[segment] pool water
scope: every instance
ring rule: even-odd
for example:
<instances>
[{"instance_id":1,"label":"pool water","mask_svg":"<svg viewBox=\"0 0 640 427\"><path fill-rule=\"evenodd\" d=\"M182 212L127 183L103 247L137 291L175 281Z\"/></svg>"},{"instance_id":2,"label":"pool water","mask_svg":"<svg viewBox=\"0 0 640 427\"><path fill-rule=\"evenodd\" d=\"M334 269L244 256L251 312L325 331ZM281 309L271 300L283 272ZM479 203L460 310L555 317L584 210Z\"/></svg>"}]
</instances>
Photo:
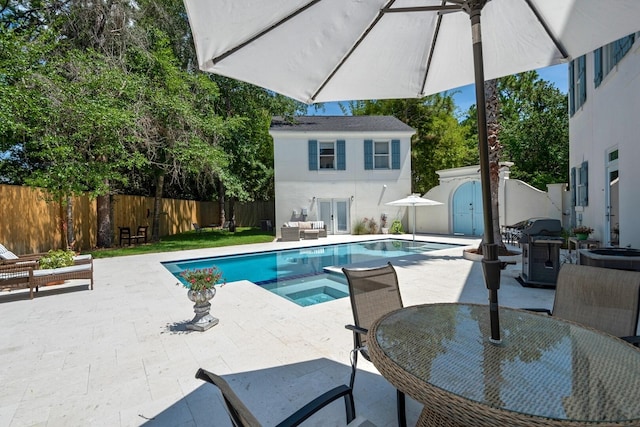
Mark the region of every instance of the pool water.
<instances>
[{"instance_id":1,"label":"pool water","mask_svg":"<svg viewBox=\"0 0 640 427\"><path fill-rule=\"evenodd\" d=\"M304 248L234 255L211 258L164 262L164 266L181 281L180 273L186 269L197 269L208 268L214 265L222 271L224 279L227 283L242 280L250 281L301 306L307 306L342 298L348 296L348 288L346 280L340 269L344 266L369 261L381 260L381 264L408 256L436 250L453 248L461 246L456 244L429 242L418 242L388 239L384 240L320 246Z\"/></svg>"}]
</instances>

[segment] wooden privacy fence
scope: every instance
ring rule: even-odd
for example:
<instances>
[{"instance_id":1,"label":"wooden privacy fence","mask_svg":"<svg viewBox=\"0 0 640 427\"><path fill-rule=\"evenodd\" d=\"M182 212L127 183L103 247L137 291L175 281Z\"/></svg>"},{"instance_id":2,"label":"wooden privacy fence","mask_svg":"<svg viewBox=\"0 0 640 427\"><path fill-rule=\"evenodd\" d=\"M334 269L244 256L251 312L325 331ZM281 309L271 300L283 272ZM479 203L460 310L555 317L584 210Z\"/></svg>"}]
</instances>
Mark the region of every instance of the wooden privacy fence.
<instances>
[{"instance_id":1,"label":"wooden privacy fence","mask_svg":"<svg viewBox=\"0 0 640 427\"><path fill-rule=\"evenodd\" d=\"M0 243L17 254L41 252L62 247L66 224L63 220L65 212L57 202L47 201L43 190L26 186L0 185ZM193 228L192 223L197 223L201 225L215 224L219 222L219 202L203 202L175 199L162 199L160 211L160 237L187 231ZM153 211L153 198L141 196L115 195L112 202L114 244L118 243L119 227L130 227L134 233L138 226L148 226L150 236ZM97 239L97 212L96 201L86 196L72 198L76 244L76 249L87 249L95 247ZM237 226L260 226L260 220L269 219L274 223L275 207L273 200L265 202L235 203L235 220ZM227 206L227 218L229 213Z\"/></svg>"}]
</instances>

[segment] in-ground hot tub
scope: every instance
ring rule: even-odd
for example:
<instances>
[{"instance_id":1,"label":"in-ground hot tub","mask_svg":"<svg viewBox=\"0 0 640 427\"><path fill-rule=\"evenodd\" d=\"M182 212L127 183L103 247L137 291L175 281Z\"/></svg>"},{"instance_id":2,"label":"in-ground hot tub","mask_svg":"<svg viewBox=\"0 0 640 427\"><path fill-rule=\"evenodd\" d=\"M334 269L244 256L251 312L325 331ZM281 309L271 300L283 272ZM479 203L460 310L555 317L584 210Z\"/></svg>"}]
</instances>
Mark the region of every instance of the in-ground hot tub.
<instances>
[{"instance_id":1,"label":"in-ground hot tub","mask_svg":"<svg viewBox=\"0 0 640 427\"><path fill-rule=\"evenodd\" d=\"M579 251L580 255L580 264L599 267L626 270L640 271L640 250L629 248L599 248L595 249L582 249Z\"/></svg>"}]
</instances>

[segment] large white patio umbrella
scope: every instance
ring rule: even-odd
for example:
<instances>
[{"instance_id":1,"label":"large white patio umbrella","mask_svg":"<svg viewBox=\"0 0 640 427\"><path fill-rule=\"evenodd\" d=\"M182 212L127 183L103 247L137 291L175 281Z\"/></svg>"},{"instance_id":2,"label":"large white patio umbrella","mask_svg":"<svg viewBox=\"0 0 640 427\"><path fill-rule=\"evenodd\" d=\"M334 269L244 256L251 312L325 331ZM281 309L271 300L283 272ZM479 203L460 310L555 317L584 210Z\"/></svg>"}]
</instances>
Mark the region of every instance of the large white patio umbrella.
<instances>
[{"instance_id":1,"label":"large white patio umbrella","mask_svg":"<svg viewBox=\"0 0 640 427\"><path fill-rule=\"evenodd\" d=\"M489 295L492 341L499 341L498 292L500 281L500 269L493 233L485 109L484 80L490 79L568 61L640 29L640 0L269 0L184 0L201 69L256 84L307 103L348 100L419 97L476 82L477 119L485 229L483 266ZM485 25L481 30L481 16Z\"/></svg>"},{"instance_id":2,"label":"large white patio umbrella","mask_svg":"<svg viewBox=\"0 0 640 427\"><path fill-rule=\"evenodd\" d=\"M427 206L442 205L442 203L434 200L423 198L419 196L415 195L410 195L410 196L397 200L391 202L385 203L385 205L394 206L404 206L413 207L413 241L415 241L416 210L416 206Z\"/></svg>"}]
</instances>

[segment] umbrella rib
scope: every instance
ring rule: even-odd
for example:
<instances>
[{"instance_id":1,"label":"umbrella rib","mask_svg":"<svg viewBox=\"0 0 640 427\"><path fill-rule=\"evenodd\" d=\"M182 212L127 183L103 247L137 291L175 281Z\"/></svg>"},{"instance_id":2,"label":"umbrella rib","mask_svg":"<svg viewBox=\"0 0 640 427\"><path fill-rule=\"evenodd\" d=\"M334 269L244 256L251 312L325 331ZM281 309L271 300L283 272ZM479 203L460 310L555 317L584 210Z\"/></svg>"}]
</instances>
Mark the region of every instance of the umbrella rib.
<instances>
[{"instance_id":1,"label":"umbrella rib","mask_svg":"<svg viewBox=\"0 0 640 427\"><path fill-rule=\"evenodd\" d=\"M524 0L538 20L549 37L565 59L569 57L569 54L564 46L551 31L550 27L549 27L536 7L532 4L531 0Z\"/></svg>"},{"instance_id":2,"label":"umbrella rib","mask_svg":"<svg viewBox=\"0 0 640 427\"><path fill-rule=\"evenodd\" d=\"M428 58L420 92L421 96L425 91L426 81L430 71L430 68L436 45L439 34L441 24L443 16L441 13L438 17L437 22L434 33L434 35L429 52ZM444 6L446 0L443 0L442 6Z\"/></svg>"},{"instance_id":3,"label":"umbrella rib","mask_svg":"<svg viewBox=\"0 0 640 427\"><path fill-rule=\"evenodd\" d=\"M449 10L453 11L460 10L460 6L449 5L445 6L444 3L447 0L443 0L443 6L409 7L392 8L392 7L396 0L391 0L384 6L380 10L376 17L349 50L332 71L313 94L310 99L314 101L320 93L332 79L335 75L346 62L368 35L380 20L385 13L396 13L438 11L445 11ZM422 92L424 91L424 83L423 85Z\"/></svg>"},{"instance_id":4,"label":"umbrella rib","mask_svg":"<svg viewBox=\"0 0 640 427\"><path fill-rule=\"evenodd\" d=\"M379 11L376 17L370 24L364 32L353 45L342 59L338 63L327 77L313 94L310 99L314 101L320 93L332 79L339 70L346 62L368 35L375 26L380 20L384 14L384 10L392 5L396 0L390 0L390 2Z\"/></svg>"},{"instance_id":5,"label":"umbrella rib","mask_svg":"<svg viewBox=\"0 0 640 427\"><path fill-rule=\"evenodd\" d=\"M220 55L212 59L212 63L215 64L223 60L227 57L231 55L265 35L271 31L277 28L282 25L321 1L322 0L313 0L308 3L300 8L294 11L269 27L263 30L257 34L240 44L226 51Z\"/></svg>"}]
</instances>

